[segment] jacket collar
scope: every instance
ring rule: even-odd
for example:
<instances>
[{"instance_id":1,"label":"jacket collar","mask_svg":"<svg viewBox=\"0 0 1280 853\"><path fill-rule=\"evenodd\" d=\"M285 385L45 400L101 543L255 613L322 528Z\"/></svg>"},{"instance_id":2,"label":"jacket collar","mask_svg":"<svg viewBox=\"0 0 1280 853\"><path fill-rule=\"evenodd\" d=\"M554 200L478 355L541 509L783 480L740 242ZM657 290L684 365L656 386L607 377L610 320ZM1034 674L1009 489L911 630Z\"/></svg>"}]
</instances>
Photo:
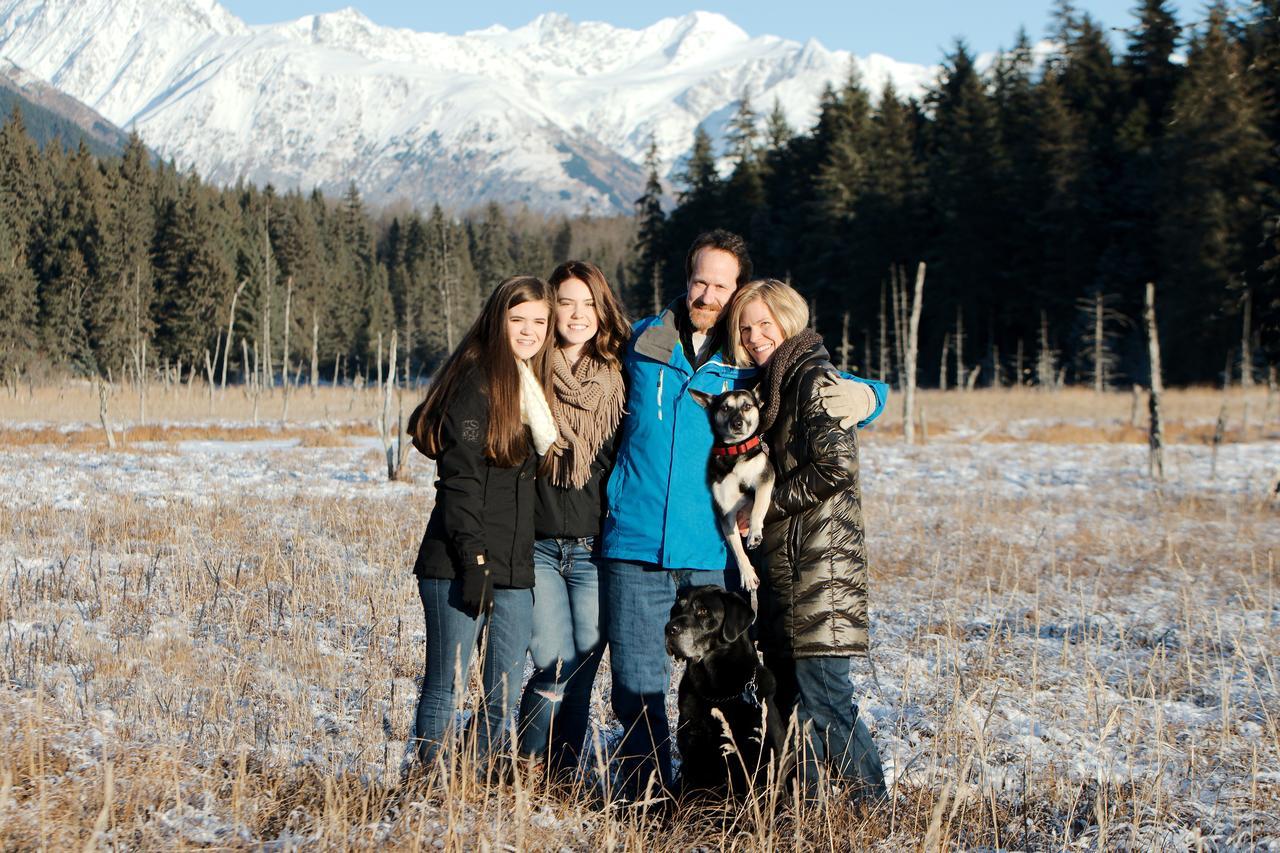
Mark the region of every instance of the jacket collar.
<instances>
[{"instance_id":1,"label":"jacket collar","mask_svg":"<svg viewBox=\"0 0 1280 853\"><path fill-rule=\"evenodd\" d=\"M690 373L696 372L687 353L683 352L678 312L682 301L678 299L672 303L659 315L636 337L633 346L635 352L671 366L681 368ZM755 369L750 367L739 367L729 363L721 349L708 358L703 367L713 366L752 374ZM675 350L680 346L682 358L678 361L674 360Z\"/></svg>"}]
</instances>

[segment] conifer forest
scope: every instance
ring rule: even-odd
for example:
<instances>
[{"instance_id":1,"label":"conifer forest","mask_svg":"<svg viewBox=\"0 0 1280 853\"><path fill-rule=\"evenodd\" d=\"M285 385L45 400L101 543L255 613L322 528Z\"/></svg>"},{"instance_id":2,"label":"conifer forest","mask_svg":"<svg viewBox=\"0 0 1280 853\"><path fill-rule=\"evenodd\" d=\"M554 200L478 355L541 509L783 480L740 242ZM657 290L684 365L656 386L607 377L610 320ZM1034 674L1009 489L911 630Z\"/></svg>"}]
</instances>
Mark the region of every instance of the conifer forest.
<instances>
[{"instance_id":1,"label":"conifer forest","mask_svg":"<svg viewBox=\"0 0 1280 853\"><path fill-rule=\"evenodd\" d=\"M814 322L842 363L867 375L898 379L909 282L921 261L927 265L919 339L919 382L931 387L1066 383L1110 387L1148 381L1141 303L1147 282L1155 284L1167 382L1177 385L1260 381L1273 374L1280 347L1280 2L1212 3L1181 27L1167 0L1143 0L1119 32L1059 2L1045 52L1025 31L988 64L957 39L941 61L933 84L920 99L865 88L856 71L827 87L813 127L790 128L778 106L741 97L720 151L700 129L670 185L660 179L672 165L649 160L650 181L633 218L554 218L526 210L369 209L353 188L340 198L247 185L216 186L155 159L135 135L121 157L96 156L83 145L38 144L15 109L0 129L0 373L8 384L68 375L119 376L160 369L234 382L256 375L278 381L341 382L371 371L380 343L394 331L409 354L406 375L424 378L458 338L492 285L516 272L544 275L572 255L599 263L637 317L682 292L684 251L698 231L722 226L748 237L758 274L788 279L810 297Z\"/></svg>"}]
</instances>

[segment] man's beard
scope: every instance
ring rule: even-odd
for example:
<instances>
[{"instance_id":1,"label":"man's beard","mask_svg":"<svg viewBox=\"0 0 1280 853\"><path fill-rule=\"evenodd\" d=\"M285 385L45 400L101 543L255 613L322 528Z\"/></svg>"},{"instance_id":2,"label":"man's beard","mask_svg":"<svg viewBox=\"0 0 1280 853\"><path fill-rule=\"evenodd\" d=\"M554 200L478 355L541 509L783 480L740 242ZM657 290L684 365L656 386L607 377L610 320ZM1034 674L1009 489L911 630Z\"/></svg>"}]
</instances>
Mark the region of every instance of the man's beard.
<instances>
[{"instance_id":1,"label":"man's beard","mask_svg":"<svg viewBox=\"0 0 1280 853\"><path fill-rule=\"evenodd\" d=\"M708 306L698 307L694 305L689 305L688 309L691 324L696 331L703 333L709 333L719 319L723 306Z\"/></svg>"}]
</instances>

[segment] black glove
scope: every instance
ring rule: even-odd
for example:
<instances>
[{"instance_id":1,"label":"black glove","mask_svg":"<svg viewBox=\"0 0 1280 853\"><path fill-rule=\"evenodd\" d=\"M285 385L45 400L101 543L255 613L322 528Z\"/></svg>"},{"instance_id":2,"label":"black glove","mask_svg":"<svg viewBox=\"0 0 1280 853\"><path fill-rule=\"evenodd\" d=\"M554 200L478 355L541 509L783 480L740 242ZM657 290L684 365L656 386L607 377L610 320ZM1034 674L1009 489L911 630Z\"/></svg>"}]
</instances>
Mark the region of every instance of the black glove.
<instances>
[{"instance_id":1,"label":"black glove","mask_svg":"<svg viewBox=\"0 0 1280 853\"><path fill-rule=\"evenodd\" d=\"M475 565L470 567L464 572L462 588L462 600L464 607L477 616L487 614L493 607L493 583L492 576L488 567L484 565Z\"/></svg>"}]
</instances>

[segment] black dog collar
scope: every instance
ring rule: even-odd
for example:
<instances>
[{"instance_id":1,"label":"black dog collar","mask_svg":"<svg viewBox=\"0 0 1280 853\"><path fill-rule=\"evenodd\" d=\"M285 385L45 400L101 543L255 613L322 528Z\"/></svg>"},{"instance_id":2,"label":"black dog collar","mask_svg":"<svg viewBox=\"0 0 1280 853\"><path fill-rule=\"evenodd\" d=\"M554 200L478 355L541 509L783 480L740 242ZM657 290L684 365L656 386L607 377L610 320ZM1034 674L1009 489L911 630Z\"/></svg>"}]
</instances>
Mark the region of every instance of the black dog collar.
<instances>
[{"instance_id":1,"label":"black dog collar","mask_svg":"<svg viewBox=\"0 0 1280 853\"><path fill-rule=\"evenodd\" d=\"M745 454L762 445L762 436L756 435L738 444L726 445L716 445L712 447L712 456L736 456Z\"/></svg>"},{"instance_id":2,"label":"black dog collar","mask_svg":"<svg viewBox=\"0 0 1280 853\"><path fill-rule=\"evenodd\" d=\"M725 702L737 699L748 705L756 705L760 704L757 685L758 666L750 679L739 691L723 696L703 696L706 700L717 703Z\"/></svg>"}]
</instances>

